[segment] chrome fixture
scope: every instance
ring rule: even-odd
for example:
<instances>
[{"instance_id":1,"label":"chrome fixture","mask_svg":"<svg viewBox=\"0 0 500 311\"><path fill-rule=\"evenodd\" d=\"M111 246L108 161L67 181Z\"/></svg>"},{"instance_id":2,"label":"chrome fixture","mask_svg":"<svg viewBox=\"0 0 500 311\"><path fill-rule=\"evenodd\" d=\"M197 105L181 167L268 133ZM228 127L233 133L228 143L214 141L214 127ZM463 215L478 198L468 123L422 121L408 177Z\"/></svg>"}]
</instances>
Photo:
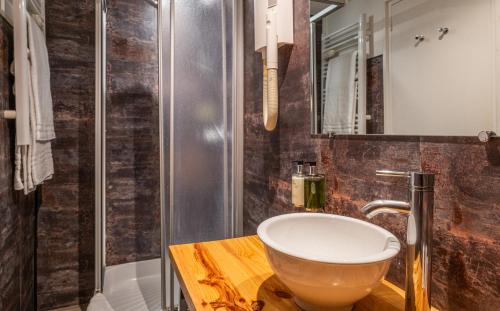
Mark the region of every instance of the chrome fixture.
<instances>
[{"instance_id":1,"label":"chrome fixture","mask_svg":"<svg viewBox=\"0 0 500 311\"><path fill-rule=\"evenodd\" d=\"M406 283L405 311L410 311L431 310L431 266L432 244L433 211L434 199L434 174L418 172L376 171L377 176L402 177L407 178L409 182L408 202L388 200L378 200L370 202L362 208L362 212L369 218L383 213L400 214L408 217L407 226Z\"/></svg>"},{"instance_id":2,"label":"chrome fixture","mask_svg":"<svg viewBox=\"0 0 500 311\"><path fill-rule=\"evenodd\" d=\"M440 32L439 39L440 40L442 40L445 35L449 33L449 28L445 27L439 27L438 30L439 34Z\"/></svg>"},{"instance_id":3,"label":"chrome fixture","mask_svg":"<svg viewBox=\"0 0 500 311\"><path fill-rule=\"evenodd\" d=\"M94 149L95 163L94 180L95 186L94 190L95 194L94 200L95 212L95 293L102 293L104 288L104 278L106 267L106 163L106 116L107 78L106 65L107 61L106 54L106 31L108 4L108 0L96 0L95 21L95 122L95 145Z\"/></svg>"},{"instance_id":4,"label":"chrome fixture","mask_svg":"<svg viewBox=\"0 0 500 311\"><path fill-rule=\"evenodd\" d=\"M492 131L480 131L478 135L479 140L484 143L488 142L493 138L497 137L496 133Z\"/></svg>"},{"instance_id":5,"label":"chrome fixture","mask_svg":"<svg viewBox=\"0 0 500 311\"><path fill-rule=\"evenodd\" d=\"M415 44L419 44L419 43L424 41L425 40L425 36L423 35L417 35L416 34L415 39L417 43Z\"/></svg>"}]
</instances>

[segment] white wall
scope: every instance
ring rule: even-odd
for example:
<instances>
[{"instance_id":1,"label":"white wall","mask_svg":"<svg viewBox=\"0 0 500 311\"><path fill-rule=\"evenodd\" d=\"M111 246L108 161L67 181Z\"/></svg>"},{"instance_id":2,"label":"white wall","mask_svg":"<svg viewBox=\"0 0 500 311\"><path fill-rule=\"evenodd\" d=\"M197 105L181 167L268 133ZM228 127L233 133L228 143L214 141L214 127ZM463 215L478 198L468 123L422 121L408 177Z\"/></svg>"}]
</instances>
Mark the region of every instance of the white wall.
<instances>
[{"instance_id":1,"label":"white wall","mask_svg":"<svg viewBox=\"0 0 500 311\"><path fill-rule=\"evenodd\" d=\"M500 107L496 93L500 66L496 61L500 52L495 52L495 44L498 44L497 21L500 15L500 8L495 5L499 0L403 0L392 6L392 23L390 55L383 55L390 63L390 69L384 73L387 87L385 96L386 134L429 135L459 135L472 136L483 130L500 130ZM385 43L385 0L350 0L344 7L327 18L325 22L326 33L331 33L343 27L354 24L362 13L372 17L374 29L374 50L371 56L383 54ZM451 30L442 40L438 39L437 27L447 27ZM414 37L421 34L427 38L416 47Z\"/></svg>"},{"instance_id":2,"label":"white wall","mask_svg":"<svg viewBox=\"0 0 500 311\"><path fill-rule=\"evenodd\" d=\"M493 107L495 96L495 87L493 83L495 76L494 22L492 18L492 8L490 0L406 0L393 7L393 30L391 35L390 76L392 88L392 132L400 134L412 134L431 135L436 133L450 135L475 135L482 130L494 128ZM439 40L438 27L449 27L449 33ZM425 41L415 47L414 35L421 34L425 36Z\"/></svg>"}]
</instances>

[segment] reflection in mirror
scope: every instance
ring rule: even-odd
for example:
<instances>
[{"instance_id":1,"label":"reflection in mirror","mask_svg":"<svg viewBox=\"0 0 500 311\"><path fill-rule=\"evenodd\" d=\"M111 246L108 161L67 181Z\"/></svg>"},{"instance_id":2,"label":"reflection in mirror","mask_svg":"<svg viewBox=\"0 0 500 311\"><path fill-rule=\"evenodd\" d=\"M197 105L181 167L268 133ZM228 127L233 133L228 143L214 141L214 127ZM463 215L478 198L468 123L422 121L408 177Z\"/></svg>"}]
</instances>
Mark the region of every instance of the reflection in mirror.
<instances>
[{"instance_id":1,"label":"reflection in mirror","mask_svg":"<svg viewBox=\"0 0 500 311\"><path fill-rule=\"evenodd\" d=\"M499 53L495 48L500 42L497 34L500 0L351 0L341 1L311 0L311 130L313 134L379 134L472 136L486 130L499 132L500 128L500 98L497 94L499 78Z\"/></svg>"}]
</instances>

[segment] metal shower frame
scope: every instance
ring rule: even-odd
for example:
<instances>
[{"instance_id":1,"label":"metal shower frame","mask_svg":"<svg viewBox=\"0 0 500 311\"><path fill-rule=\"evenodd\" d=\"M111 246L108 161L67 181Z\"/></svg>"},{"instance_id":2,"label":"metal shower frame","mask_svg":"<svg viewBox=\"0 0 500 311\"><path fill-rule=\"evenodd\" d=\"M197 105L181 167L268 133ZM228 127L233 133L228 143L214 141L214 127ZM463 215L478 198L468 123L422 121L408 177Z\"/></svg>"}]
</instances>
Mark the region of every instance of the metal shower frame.
<instances>
[{"instance_id":1,"label":"metal shower frame","mask_svg":"<svg viewBox=\"0 0 500 311\"><path fill-rule=\"evenodd\" d=\"M157 7L159 68L159 88L160 172L161 236L161 285L162 289L161 306L162 310L173 309L174 281L172 266L167 267L168 246L171 242L172 233L173 205L172 193L174 181L169 169L173 164L173 148L169 143L173 135L173 125L170 121L170 130L167 134L164 127L164 121L171 119L173 95L170 91L163 88L164 82L168 82L172 86L173 81L170 66L173 55L173 34L175 30L173 24L175 5L175 0L144 0ZM107 0L96 0L95 55L95 206L95 293L102 293L104 286L104 278L106 267L106 154L106 88L106 38ZM233 8L232 17L234 22L232 31L234 58L230 69L234 78L232 86L232 96L233 108L232 117L234 121L232 126L233 136L232 170L233 176L231 185L227 185L233 188L232 195L233 209L231 213L227 212L228 228L227 233L228 237L239 236L243 231L243 122L244 118L243 95L243 60L244 56L243 45L243 0L219 0L224 2L231 1ZM167 306L167 299L166 295L167 281L170 283L171 306ZM164 63L170 72L170 76L164 76ZM164 189L167 184L171 185L169 193L165 193ZM163 33L167 33L170 40L164 41ZM163 53L164 48L168 50L166 58ZM170 158L168 165L166 161L167 152ZM170 274L170 280L166 279L168 270ZM163 104L164 99L168 101L168 105Z\"/></svg>"}]
</instances>

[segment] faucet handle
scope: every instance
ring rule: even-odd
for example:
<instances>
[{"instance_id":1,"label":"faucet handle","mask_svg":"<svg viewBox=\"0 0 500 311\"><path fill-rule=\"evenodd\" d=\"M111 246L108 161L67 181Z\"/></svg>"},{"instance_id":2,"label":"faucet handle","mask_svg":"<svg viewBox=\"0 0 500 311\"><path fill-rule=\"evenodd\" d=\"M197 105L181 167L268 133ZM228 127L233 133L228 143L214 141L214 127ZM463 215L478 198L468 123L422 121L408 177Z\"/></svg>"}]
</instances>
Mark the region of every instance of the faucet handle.
<instances>
[{"instance_id":1,"label":"faucet handle","mask_svg":"<svg viewBox=\"0 0 500 311\"><path fill-rule=\"evenodd\" d=\"M409 172L396 171L390 170L377 170L376 173L377 176L393 177L397 177L410 178L411 176Z\"/></svg>"}]
</instances>

